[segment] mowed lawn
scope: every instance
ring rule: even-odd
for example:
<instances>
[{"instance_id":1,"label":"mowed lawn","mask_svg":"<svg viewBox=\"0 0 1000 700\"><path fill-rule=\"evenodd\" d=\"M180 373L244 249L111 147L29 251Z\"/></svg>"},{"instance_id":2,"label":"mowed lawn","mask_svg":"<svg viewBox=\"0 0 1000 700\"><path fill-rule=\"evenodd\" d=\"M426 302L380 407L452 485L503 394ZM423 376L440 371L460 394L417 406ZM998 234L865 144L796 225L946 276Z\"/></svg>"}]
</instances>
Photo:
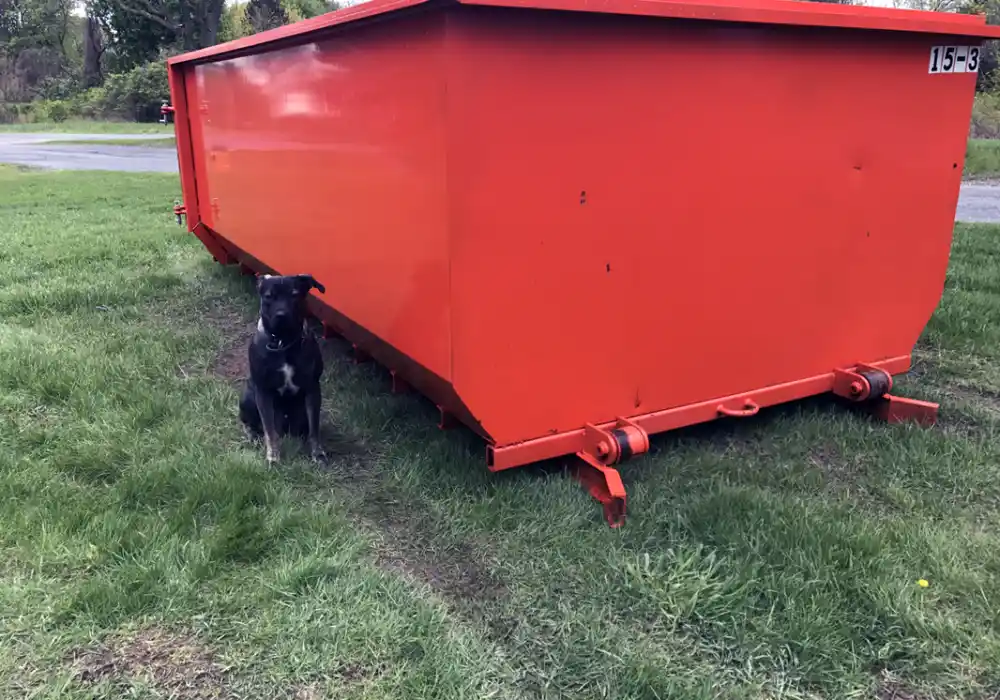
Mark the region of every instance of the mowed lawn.
<instances>
[{"instance_id":1,"label":"mowed lawn","mask_svg":"<svg viewBox=\"0 0 1000 700\"><path fill-rule=\"evenodd\" d=\"M113 121L106 121L79 119L70 119L59 122L45 122L0 124L0 133L29 133L40 132L45 133L96 134L161 134L165 136L171 136L175 133L173 125L165 125L157 123L148 123Z\"/></svg>"},{"instance_id":2,"label":"mowed lawn","mask_svg":"<svg viewBox=\"0 0 1000 700\"><path fill-rule=\"evenodd\" d=\"M125 146L148 147L176 148L176 142L174 137L152 138L116 138L110 136L105 139L63 139L53 138L53 140L42 142L46 145L85 145L89 146L102 145Z\"/></svg>"},{"instance_id":3,"label":"mowed lawn","mask_svg":"<svg viewBox=\"0 0 1000 700\"><path fill-rule=\"evenodd\" d=\"M245 444L234 413L242 358L256 303L251 280L214 263L198 242L173 222L176 176L24 172L0 170L0 695L5 698L644 698L949 698L994 698L1000 683L1000 228L958 226L946 295L921 344L915 375L899 382L899 393L944 402L940 425L932 430L880 424L824 398L767 411L754 420L718 423L656 438L652 455L623 466L631 517L620 531L606 528L598 508L559 466L488 474L481 443L462 431L438 432L433 408L416 396L392 395L388 374L371 364L355 365L341 342L328 341L324 430L331 461L317 468L291 443L281 468L267 469L260 449Z\"/></svg>"}]
</instances>

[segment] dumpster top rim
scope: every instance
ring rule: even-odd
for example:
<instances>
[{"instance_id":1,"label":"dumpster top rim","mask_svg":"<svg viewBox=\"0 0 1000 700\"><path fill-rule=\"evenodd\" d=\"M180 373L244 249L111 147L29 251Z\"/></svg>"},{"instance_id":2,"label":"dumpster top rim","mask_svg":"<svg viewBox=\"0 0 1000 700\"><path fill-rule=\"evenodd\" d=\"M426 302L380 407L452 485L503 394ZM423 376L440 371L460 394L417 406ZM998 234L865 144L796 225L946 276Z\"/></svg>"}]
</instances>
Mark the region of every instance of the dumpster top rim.
<instances>
[{"instance_id":1,"label":"dumpster top rim","mask_svg":"<svg viewBox=\"0 0 1000 700\"><path fill-rule=\"evenodd\" d=\"M421 5L468 5L626 15L726 22L854 29L947 35L987 39L1000 39L1000 25L987 25L984 16L978 15L806 2L799 0L372 0L251 36L169 58L170 65L228 58L251 53L258 47L274 48L272 44L301 43L303 37L328 28Z\"/></svg>"}]
</instances>

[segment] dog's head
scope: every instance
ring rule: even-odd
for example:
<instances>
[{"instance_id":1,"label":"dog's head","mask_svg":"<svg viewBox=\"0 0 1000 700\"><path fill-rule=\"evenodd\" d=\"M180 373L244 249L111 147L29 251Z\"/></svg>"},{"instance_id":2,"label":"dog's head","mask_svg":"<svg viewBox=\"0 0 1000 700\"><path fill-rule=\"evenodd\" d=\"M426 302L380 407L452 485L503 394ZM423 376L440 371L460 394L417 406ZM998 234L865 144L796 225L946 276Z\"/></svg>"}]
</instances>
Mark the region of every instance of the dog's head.
<instances>
[{"instance_id":1,"label":"dog's head","mask_svg":"<svg viewBox=\"0 0 1000 700\"><path fill-rule=\"evenodd\" d=\"M309 292L314 287L324 294L326 289L309 274L281 276L264 275L257 278L257 287L260 298L260 317L264 330L271 335L279 337L287 337L301 332L306 313L305 302Z\"/></svg>"}]
</instances>

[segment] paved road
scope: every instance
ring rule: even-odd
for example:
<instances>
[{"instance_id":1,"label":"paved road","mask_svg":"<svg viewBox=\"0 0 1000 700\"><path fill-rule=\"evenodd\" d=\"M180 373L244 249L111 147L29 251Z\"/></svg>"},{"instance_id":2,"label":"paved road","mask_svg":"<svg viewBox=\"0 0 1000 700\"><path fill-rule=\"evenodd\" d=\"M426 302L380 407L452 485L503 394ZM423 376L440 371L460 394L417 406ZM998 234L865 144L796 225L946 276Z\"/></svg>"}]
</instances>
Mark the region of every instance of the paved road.
<instances>
[{"instance_id":1,"label":"paved road","mask_svg":"<svg viewBox=\"0 0 1000 700\"><path fill-rule=\"evenodd\" d=\"M963 183L960 194L956 215L956 220L969 222L1000 223L1000 181L977 181Z\"/></svg>"},{"instance_id":2,"label":"paved road","mask_svg":"<svg viewBox=\"0 0 1000 700\"><path fill-rule=\"evenodd\" d=\"M168 129L161 135L73 134L62 134L0 133L0 162L44 168L79 170L111 170L133 172L155 172L172 173L177 172L176 151L171 148L96 144L92 145L47 143L53 141L112 140L137 140L161 138L172 134Z\"/></svg>"},{"instance_id":3,"label":"paved road","mask_svg":"<svg viewBox=\"0 0 1000 700\"><path fill-rule=\"evenodd\" d=\"M45 143L58 140L90 140L163 138L156 135L64 134L0 134L0 162L12 163L54 169L140 171L173 173L178 171L175 149L155 147ZM961 221L1000 223L1000 181L977 181L963 184L955 219Z\"/></svg>"}]
</instances>

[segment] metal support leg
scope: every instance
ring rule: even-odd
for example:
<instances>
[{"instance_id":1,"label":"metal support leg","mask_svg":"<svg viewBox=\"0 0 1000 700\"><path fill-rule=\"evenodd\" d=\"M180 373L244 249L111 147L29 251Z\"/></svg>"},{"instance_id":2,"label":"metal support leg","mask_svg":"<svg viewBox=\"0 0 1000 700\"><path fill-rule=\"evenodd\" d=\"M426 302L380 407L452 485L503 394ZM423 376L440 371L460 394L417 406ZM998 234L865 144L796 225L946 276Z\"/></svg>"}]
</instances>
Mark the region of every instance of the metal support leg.
<instances>
[{"instance_id":1,"label":"metal support leg","mask_svg":"<svg viewBox=\"0 0 1000 700\"><path fill-rule=\"evenodd\" d=\"M591 456L581 452L577 454L581 461L577 466L574 476L587 490L593 498L602 504L605 519L610 527L617 528L623 525L626 517L626 492L619 472L612 467L602 464Z\"/></svg>"},{"instance_id":2,"label":"metal support leg","mask_svg":"<svg viewBox=\"0 0 1000 700\"><path fill-rule=\"evenodd\" d=\"M402 394L409 393L411 389L409 384L401 377L398 374L395 370L390 370L391 382L392 383L391 390L393 394Z\"/></svg>"},{"instance_id":3,"label":"metal support leg","mask_svg":"<svg viewBox=\"0 0 1000 700\"><path fill-rule=\"evenodd\" d=\"M438 405L437 407L439 412L439 420L438 427L442 430L449 430L458 426L460 421L448 410L442 406Z\"/></svg>"},{"instance_id":4,"label":"metal support leg","mask_svg":"<svg viewBox=\"0 0 1000 700\"><path fill-rule=\"evenodd\" d=\"M914 422L921 426L928 427L932 426L936 423L939 405L935 403L895 396L886 394L872 405L873 415L891 424L907 422Z\"/></svg>"},{"instance_id":5,"label":"metal support leg","mask_svg":"<svg viewBox=\"0 0 1000 700\"><path fill-rule=\"evenodd\" d=\"M353 357L356 364L362 364L367 362L371 360L371 356L365 351L361 348L357 344L352 345Z\"/></svg>"}]
</instances>

